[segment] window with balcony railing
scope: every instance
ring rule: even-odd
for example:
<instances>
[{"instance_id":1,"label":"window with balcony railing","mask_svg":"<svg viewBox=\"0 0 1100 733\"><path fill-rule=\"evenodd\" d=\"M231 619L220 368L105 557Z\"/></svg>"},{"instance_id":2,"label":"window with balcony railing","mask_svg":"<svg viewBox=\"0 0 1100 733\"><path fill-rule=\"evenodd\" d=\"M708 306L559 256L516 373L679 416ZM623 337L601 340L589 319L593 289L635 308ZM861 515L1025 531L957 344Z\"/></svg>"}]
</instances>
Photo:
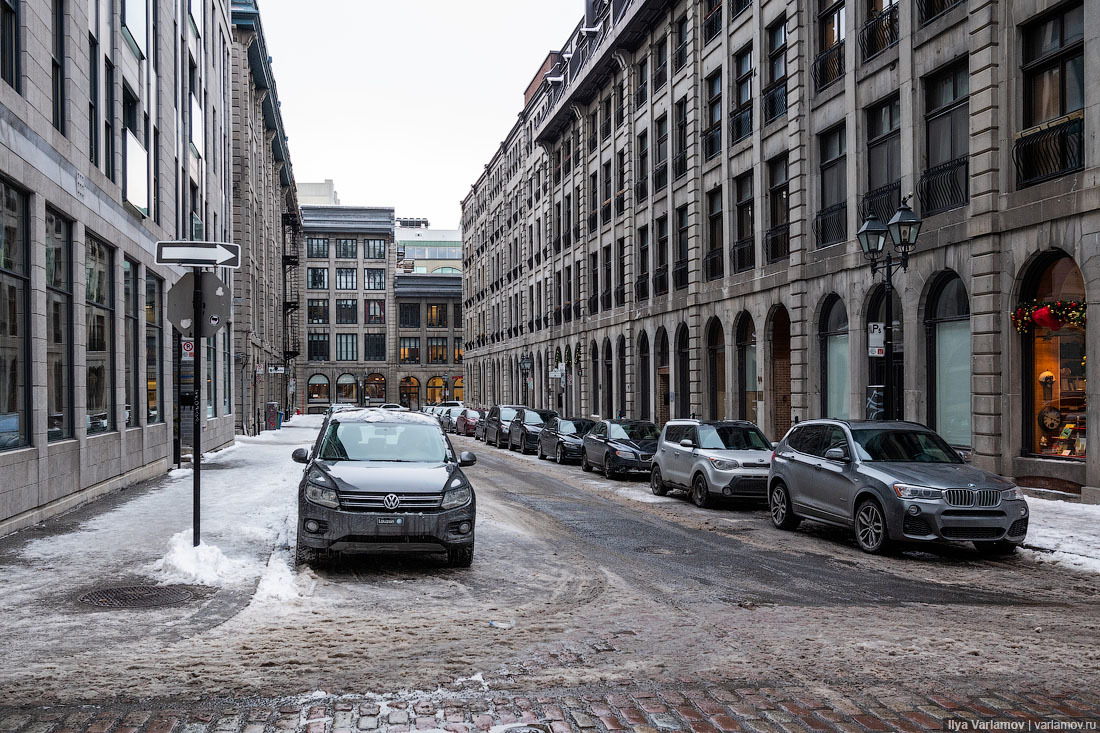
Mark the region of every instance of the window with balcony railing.
<instances>
[{"instance_id":1,"label":"window with balcony railing","mask_svg":"<svg viewBox=\"0 0 1100 733\"><path fill-rule=\"evenodd\" d=\"M687 287L688 283L689 262L686 259L677 261L674 265L673 270L673 287L676 289L683 289Z\"/></svg>"},{"instance_id":2,"label":"window with balcony railing","mask_svg":"<svg viewBox=\"0 0 1100 733\"><path fill-rule=\"evenodd\" d=\"M730 263L732 272L737 273L748 271L754 269L755 265L755 238L751 236L737 240L733 245L730 252Z\"/></svg>"},{"instance_id":3,"label":"window with balcony railing","mask_svg":"<svg viewBox=\"0 0 1100 733\"><path fill-rule=\"evenodd\" d=\"M790 254L789 228L789 224L784 223L773 227L765 233L764 247L766 259L769 264L788 259Z\"/></svg>"},{"instance_id":4,"label":"window with balcony railing","mask_svg":"<svg viewBox=\"0 0 1100 733\"><path fill-rule=\"evenodd\" d=\"M942 15L955 7L963 4L965 0L917 0L917 5L919 21L922 25L928 23Z\"/></svg>"},{"instance_id":5,"label":"window with balcony railing","mask_svg":"<svg viewBox=\"0 0 1100 733\"><path fill-rule=\"evenodd\" d=\"M1078 113L1053 123L1047 123L1043 126L1020 134L1015 141L1013 152L1017 175L1017 187L1022 188L1084 169L1084 116Z\"/></svg>"},{"instance_id":6,"label":"window with balcony railing","mask_svg":"<svg viewBox=\"0 0 1100 733\"><path fill-rule=\"evenodd\" d=\"M847 221L846 204L842 202L825 208L819 211L814 220L813 227L818 248L844 242L847 238Z\"/></svg>"},{"instance_id":7,"label":"window with balcony railing","mask_svg":"<svg viewBox=\"0 0 1100 733\"><path fill-rule=\"evenodd\" d=\"M895 0L886 0L885 7L880 8L871 15L860 31L859 38L864 63L898 43L899 37L898 5ZM877 4L881 5L884 0L877 0Z\"/></svg>"},{"instance_id":8,"label":"window with balcony railing","mask_svg":"<svg viewBox=\"0 0 1100 733\"><path fill-rule=\"evenodd\" d=\"M767 124L779 118L785 114L787 110L787 92L786 79L764 91L762 102L764 113L764 123Z\"/></svg>"},{"instance_id":9,"label":"window with balcony railing","mask_svg":"<svg viewBox=\"0 0 1100 733\"><path fill-rule=\"evenodd\" d=\"M929 110L926 114L927 167L918 181L917 192L923 216L963 206L968 202L969 114L969 72L967 62L963 61L927 78L925 82L926 105Z\"/></svg>"},{"instance_id":10,"label":"window with balcony railing","mask_svg":"<svg viewBox=\"0 0 1100 733\"><path fill-rule=\"evenodd\" d=\"M708 281L724 278L724 252L719 249L715 249L706 253L703 262L704 278Z\"/></svg>"},{"instance_id":11,"label":"window with balcony railing","mask_svg":"<svg viewBox=\"0 0 1100 733\"><path fill-rule=\"evenodd\" d=\"M668 265L661 265L656 268L653 275L653 294L656 296L667 294L668 290Z\"/></svg>"},{"instance_id":12,"label":"window with balcony railing","mask_svg":"<svg viewBox=\"0 0 1100 733\"><path fill-rule=\"evenodd\" d=\"M674 24L676 45L673 55L673 71L676 72L682 69L687 63L688 49L688 32L689 24L686 16L681 16Z\"/></svg>"},{"instance_id":13,"label":"window with balcony railing","mask_svg":"<svg viewBox=\"0 0 1100 733\"><path fill-rule=\"evenodd\" d=\"M844 41L839 41L818 55L813 61L811 71L815 84L815 91L821 91L840 79L844 73Z\"/></svg>"},{"instance_id":14,"label":"window with balcony railing","mask_svg":"<svg viewBox=\"0 0 1100 733\"><path fill-rule=\"evenodd\" d=\"M703 39L704 45L715 39L718 35L722 27L722 0L706 0L704 7L705 9L705 15L703 21Z\"/></svg>"}]
</instances>

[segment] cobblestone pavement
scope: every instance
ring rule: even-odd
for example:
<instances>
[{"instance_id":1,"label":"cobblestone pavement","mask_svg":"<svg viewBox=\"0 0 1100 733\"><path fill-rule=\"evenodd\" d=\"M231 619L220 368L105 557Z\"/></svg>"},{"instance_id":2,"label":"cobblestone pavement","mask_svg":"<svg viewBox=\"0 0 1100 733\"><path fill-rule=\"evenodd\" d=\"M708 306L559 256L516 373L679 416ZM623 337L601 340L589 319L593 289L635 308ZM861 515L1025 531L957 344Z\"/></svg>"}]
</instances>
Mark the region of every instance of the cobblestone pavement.
<instances>
[{"instance_id":1,"label":"cobblestone pavement","mask_svg":"<svg viewBox=\"0 0 1100 733\"><path fill-rule=\"evenodd\" d=\"M444 730L460 733L529 726L545 733L613 733L617 731L713 733L731 731L845 731L1000 730L1100 730L1100 696L1090 692L989 693L971 696L906 694L894 691L846 696L826 688L687 686L680 689L635 689L628 691L572 692L516 697L480 692L365 697L347 696L271 700L152 703L134 707L91 706L0 710L0 733L262 733L294 730L309 733L347 733L364 730L381 731Z\"/></svg>"}]
</instances>

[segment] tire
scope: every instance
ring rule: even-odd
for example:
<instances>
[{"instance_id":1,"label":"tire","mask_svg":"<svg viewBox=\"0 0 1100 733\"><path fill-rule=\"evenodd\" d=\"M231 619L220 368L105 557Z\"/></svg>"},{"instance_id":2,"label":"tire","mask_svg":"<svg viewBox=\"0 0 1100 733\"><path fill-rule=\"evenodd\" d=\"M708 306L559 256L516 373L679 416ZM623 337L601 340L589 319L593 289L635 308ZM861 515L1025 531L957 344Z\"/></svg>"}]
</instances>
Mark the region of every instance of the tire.
<instances>
[{"instance_id":1,"label":"tire","mask_svg":"<svg viewBox=\"0 0 1100 733\"><path fill-rule=\"evenodd\" d=\"M527 437L526 433L520 435L519 442L519 451L523 456L529 453L527 446Z\"/></svg>"},{"instance_id":2,"label":"tire","mask_svg":"<svg viewBox=\"0 0 1100 733\"><path fill-rule=\"evenodd\" d=\"M654 466L651 472L650 487L653 494L657 496L664 496L668 493L668 488L664 483L659 468Z\"/></svg>"},{"instance_id":3,"label":"tire","mask_svg":"<svg viewBox=\"0 0 1100 733\"><path fill-rule=\"evenodd\" d=\"M878 502L872 499L865 499L858 507L855 514L854 529L857 543L862 551L872 554L882 554L887 550L890 544L885 514Z\"/></svg>"},{"instance_id":4,"label":"tire","mask_svg":"<svg viewBox=\"0 0 1100 733\"><path fill-rule=\"evenodd\" d=\"M709 487L705 478L702 474L697 474L692 483L691 498L693 503L700 508L710 508L713 504L710 496Z\"/></svg>"},{"instance_id":5,"label":"tire","mask_svg":"<svg viewBox=\"0 0 1100 733\"><path fill-rule=\"evenodd\" d=\"M541 444L541 440L536 441L536 455L539 461L544 460L548 457L544 453Z\"/></svg>"},{"instance_id":6,"label":"tire","mask_svg":"<svg viewBox=\"0 0 1100 733\"><path fill-rule=\"evenodd\" d=\"M295 554L295 567L309 566L313 566L317 564L318 556L317 549L305 546L296 541Z\"/></svg>"},{"instance_id":7,"label":"tire","mask_svg":"<svg viewBox=\"0 0 1100 733\"><path fill-rule=\"evenodd\" d=\"M582 454L581 465L582 471L589 472L593 471L593 467L591 463L589 463L586 451L582 450Z\"/></svg>"},{"instance_id":8,"label":"tire","mask_svg":"<svg viewBox=\"0 0 1100 733\"><path fill-rule=\"evenodd\" d=\"M621 474L614 470L612 462L609 454L605 452L602 469L604 476L609 480L615 480L619 479Z\"/></svg>"},{"instance_id":9,"label":"tire","mask_svg":"<svg viewBox=\"0 0 1100 733\"><path fill-rule=\"evenodd\" d=\"M776 482L769 491L768 500L769 512L775 527L784 530L794 530L802 520L794 514L792 509L788 490L784 483Z\"/></svg>"},{"instance_id":10,"label":"tire","mask_svg":"<svg viewBox=\"0 0 1100 733\"><path fill-rule=\"evenodd\" d=\"M447 566L453 568L467 568L471 566L474 552L474 544L472 544L447 549Z\"/></svg>"},{"instance_id":11,"label":"tire","mask_svg":"<svg viewBox=\"0 0 1100 733\"><path fill-rule=\"evenodd\" d=\"M1011 555L1015 552L1018 546L1016 543L1001 540L992 542L973 542L975 548L979 554L985 557L999 557Z\"/></svg>"},{"instance_id":12,"label":"tire","mask_svg":"<svg viewBox=\"0 0 1100 733\"><path fill-rule=\"evenodd\" d=\"M565 454L563 446L559 444L556 450L555 458L558 465L564 465L566 462Z\"/></svg>"}]
</instances>

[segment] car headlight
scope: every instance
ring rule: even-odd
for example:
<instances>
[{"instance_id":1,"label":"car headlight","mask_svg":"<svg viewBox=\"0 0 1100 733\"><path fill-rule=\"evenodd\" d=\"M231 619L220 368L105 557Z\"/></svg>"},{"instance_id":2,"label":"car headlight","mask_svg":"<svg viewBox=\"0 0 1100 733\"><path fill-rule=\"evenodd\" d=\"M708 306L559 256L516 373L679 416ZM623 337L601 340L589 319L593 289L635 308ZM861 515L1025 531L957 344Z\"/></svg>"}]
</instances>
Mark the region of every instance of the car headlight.
<instances>
[{"instance_id":1,"label":"car headlight","mask_svg":"<svg viewBox=\"0 0 1100 733\"><path fill-rule=\"evenodd\" d=\"M619 457L630 459L636 459L636 454L631 451L615 450L615 454Z\"/></svg>"},{"instance_id":2,"label":"car headlight","mask_svg":"<svg viewBox=\"0 0 1100 733\"><path fill-rule=\"evenodd\" d=\"M450 490L445 493L440 508L449 509L467 505L472 499L473 494L470 486L467 485L460 488Z\"/></svg>"},{"instance_id":3,"label":"car headlight","mask_svg":"<svg viewBox=\"0 0 1100 733\"><path fill-rule=\"evenodd\" d=\"M1022 490L1018 486L1013 486L1012 488L1001 491L1001 501L1010 500L1024 500L1025 496Z\"/></svg>"},{"instance_id":4,"label":"car headlight","mask_svg":"<svg viewBox=\"0 0 1100 733\"><path fill-rule=\"evenodd\" d=\"M339 501L337 493L334 489L326 488L312 484L307 484L305 491L305 495L308 500L319 505L334 508L339 508Z\"/></svg>"},{"instance_id":5,"label":"car headlight","mask_svg":"<svg viewBox=\"0 0 1100 733\"><path fill-rule=\"evenodd\" d=\"M740 463L738 461L731 459L727 459L709 458L708 460L711 462L713 467L718 470L732 470L740 467Z\"/></svg>"},{"instance_id":6,"label":"car headlight","mask_svg":"<svg viewBox=\"0 0 1100 733\"><path fill-rule=\"evenodd\" d=\"M896 495L900 498L907 499L930 500L941 500L944 496L942 490L915 485L900 483L894 483L893 488Z\"/></svg>"}]
</instances>

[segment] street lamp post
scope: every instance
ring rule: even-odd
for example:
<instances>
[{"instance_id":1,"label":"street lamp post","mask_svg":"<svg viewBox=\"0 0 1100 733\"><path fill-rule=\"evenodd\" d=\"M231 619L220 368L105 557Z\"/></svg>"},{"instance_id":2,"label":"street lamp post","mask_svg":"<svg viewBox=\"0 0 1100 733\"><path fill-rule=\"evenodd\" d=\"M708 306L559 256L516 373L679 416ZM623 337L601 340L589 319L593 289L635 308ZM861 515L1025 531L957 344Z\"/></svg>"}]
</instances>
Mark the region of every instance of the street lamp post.
<instances>
[{"instance_id":1,"label":"street lamp post","mask_svg":"<svg viewBox=\"0 0 1100 733\"><path fill-rule=\"evenodd\" d=\"M532 365L532 359L530 354L523 354L520 359L520 365L523 383L523 403L527 404L528 375L529 375Z\"/></svg>"},{"instance_id":2,"label":"street lamp post","mask_svg":"<svg viewBox=\"0 0 1100 733\"><path fill-rule=\"evenodd\" d=\"M922 222L906 203L912 195L904 197L889 224L884 225L873 212L868 215L856 236L865 257L870 261L873 278L880 268L884 272L885 293L884 356L885 361L884 400L884 420L898 419L895 408L893 329L893 275L896 269L907 270L910 253L915 246ZM885 251L885 259L880 263L879 259L883 254L888 235L899 258L895 262L892 251Z\"/></svg>"}]
</instances>

